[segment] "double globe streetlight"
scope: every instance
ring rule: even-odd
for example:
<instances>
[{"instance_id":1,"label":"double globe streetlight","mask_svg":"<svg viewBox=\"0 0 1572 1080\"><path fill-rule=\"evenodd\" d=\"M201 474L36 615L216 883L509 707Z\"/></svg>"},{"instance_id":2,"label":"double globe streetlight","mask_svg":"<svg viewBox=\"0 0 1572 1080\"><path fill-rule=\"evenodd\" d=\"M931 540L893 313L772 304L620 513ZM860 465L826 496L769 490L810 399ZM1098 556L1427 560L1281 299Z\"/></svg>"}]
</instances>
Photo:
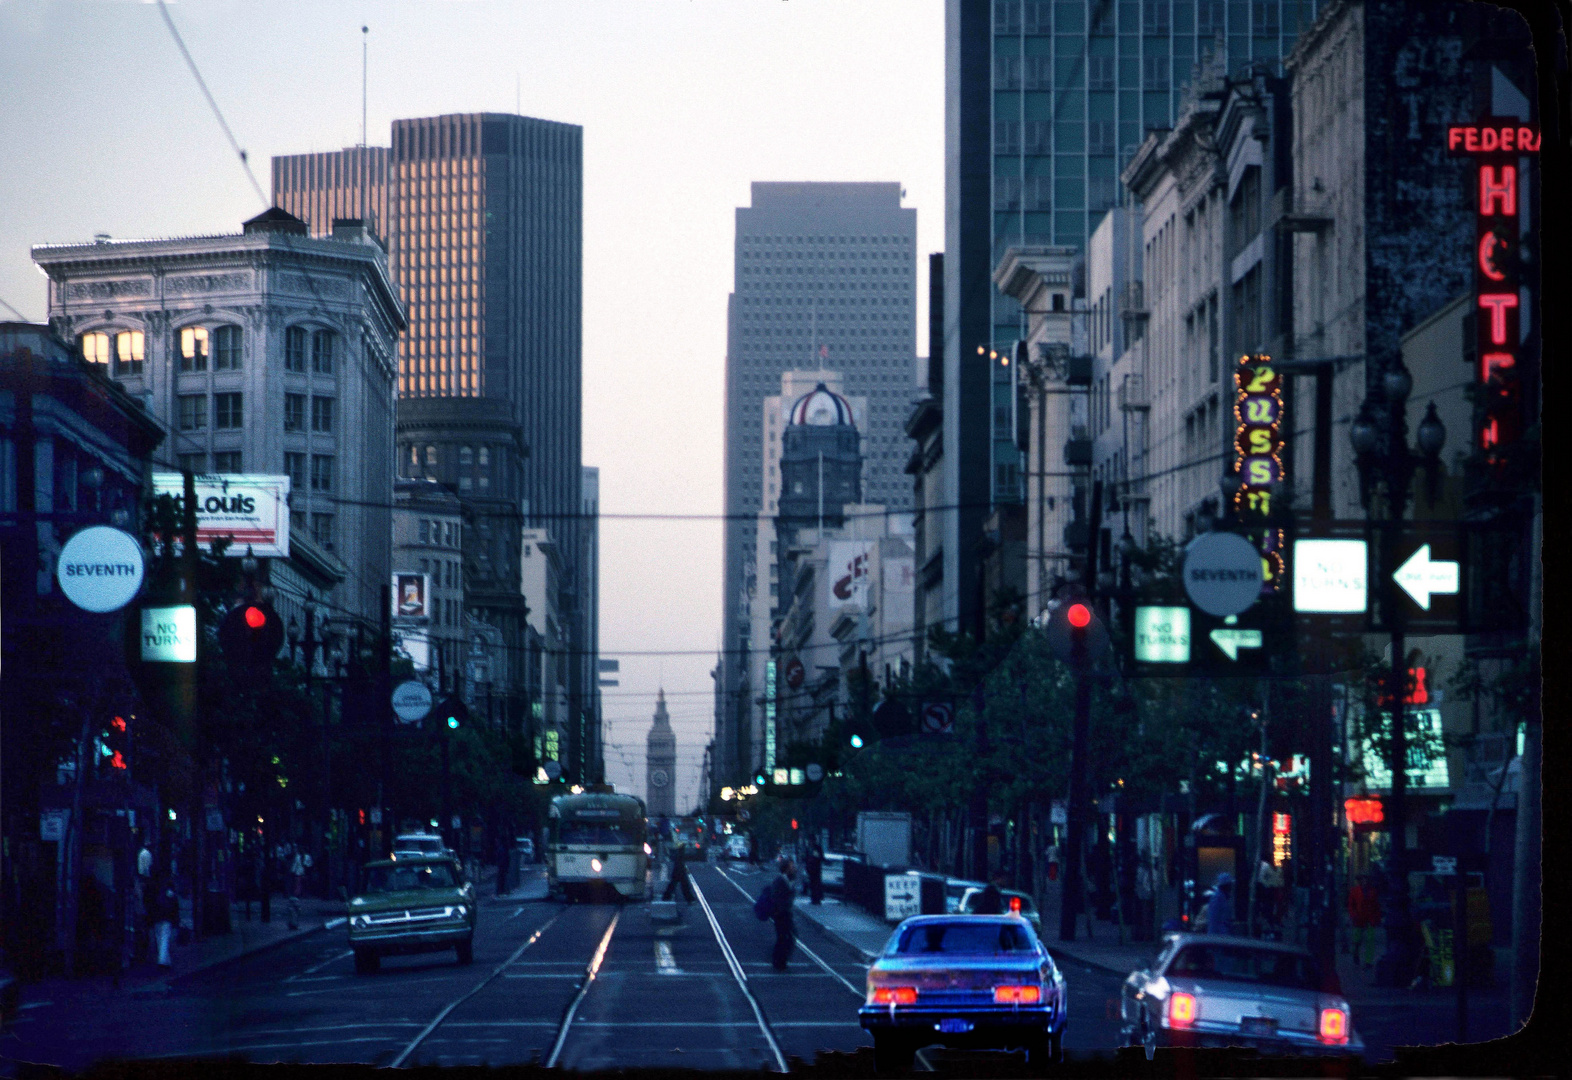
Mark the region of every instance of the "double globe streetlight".
<instances>
[{"instance_id":1,"label":"double globe streetlight","mask_svg":"<svg viewBox=\"0 0 1572 1080\"><path fill-rule=\"evenodd\" d=\"M1392 782L1386 815L1390 839L1388 904L1386 910L1387 947L1377 966L1377 981L1385 985L1405 985L1416 963L1418 951L1409 901L1406 826L1408 746L1404 705L1408 693L1405 636L1407 616L1394 576L1400 565L1404 518L1416 470L1422 466L1426 469L1428 501L1436 501L1440 455L1447 435L1432 400L1416 431L1417 452L1408 446L1407 403L1414 382L1399 358L1381 377L1379 399L1368 395L1350 429L1350 441L1356 456L1367 520L1380 527L1378 570L1383 621L1392 638L1388 692L1391 721L1388 764Z\"/></svg>"}]
</instances>

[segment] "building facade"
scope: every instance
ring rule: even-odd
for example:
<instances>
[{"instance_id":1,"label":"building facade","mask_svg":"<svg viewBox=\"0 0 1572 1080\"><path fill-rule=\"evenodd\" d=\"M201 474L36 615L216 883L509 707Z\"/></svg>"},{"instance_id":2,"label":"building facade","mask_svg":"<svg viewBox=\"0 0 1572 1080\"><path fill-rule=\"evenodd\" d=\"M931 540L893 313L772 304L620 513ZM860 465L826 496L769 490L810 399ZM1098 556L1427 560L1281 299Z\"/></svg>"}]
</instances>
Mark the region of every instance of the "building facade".
<instances>
[{"instance_id":1,"label":"building facade","mask_svg":"<svg viewBox=\"0 0 1572 1080\"><path fill-rule=\"evenodd\" d=\"M902 426L915 389L915 210L901 207L899 183L754 183L751 206L737 209L735 250L736 286L729 300L726 409L723 647L718 680L717 783L745 780L755 751L749 746L750 702L762 689L749 683L747 654L760 647L751 637L759 562L749 563L758 541L756 516L763 511L769 474L758 467L765 439L763 401L777 392L784 371L830 367L842 373L844 392L868 400L862 452L868 464L864 497L898 508L909 504L910 492L901 472L907 452Z\"/></svg>"},{"instance_id":2,"label":"building facade","mask_svg":"<svg viewBox=\"0 0 1572 1080\"><path fill-rule=\"evenodd\" d=\"M677 813L676 796L676 736L671 726L662 688L659 692L651 728L647 736L645 797L647 814L651 817L675 817Z\"/></svg>"},{"instance_id":3,"label":"building facade","mask_svg":"<svg viewBox=\"0 0 1572 1080\"><path fill-rule=\"evenodd\" d=\"M309 237L303 223L276 208L248 221L240 234L165 240L113 241L34 247L33 258L49 277L50 322L171 432L157 463L165 469L290 476L290 528L312 560L343 576L326 599L341 615L379 626L382 589L390 579L396 341L407 325L381 245L357 223L342 223L330 237Z\"/></svg>"},{"instance_id":4,"label":"building facade","mask_svg":"<svg viewBox=\"0 0 1572 1080\"><path fill-rule=\"evenodd\" d=\"M394 487L395 507L392 520L394 562L393 631L401 647L427 682L443 691L461 690L467 646L464 559L465 509L460 499L443 484L425 480L399 480Z\"/></svg>"}]
</instances>

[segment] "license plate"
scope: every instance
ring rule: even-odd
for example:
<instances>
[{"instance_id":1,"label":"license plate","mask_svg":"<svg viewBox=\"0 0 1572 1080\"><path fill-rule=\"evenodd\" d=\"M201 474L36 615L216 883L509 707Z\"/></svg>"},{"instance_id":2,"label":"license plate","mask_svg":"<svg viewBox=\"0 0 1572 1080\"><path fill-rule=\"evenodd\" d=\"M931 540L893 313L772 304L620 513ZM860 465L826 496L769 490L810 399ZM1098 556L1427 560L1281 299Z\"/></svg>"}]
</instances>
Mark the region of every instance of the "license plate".
<instances>
[{"instance_id":1,"label":"license plate","mask_svg":"<svg viewBox=\"0 0 1572 1080\"><path fill-rule=\"evenodd\" d=\"M1246 1034L1261 1035L1276 1035L1277 1023L1276 1018L1262 1017L1242 1017L1240 1023L1241 1032Z\"/></svg>"},{"instance_id":2,"label":"license plate","mask_svg":"<svg viewBox=\"0 0 1572 1080\"><path fill-rule=\"evenodd\" d=\"M942 1033L964 1033L972 1031L974 1026L971 1021L960 1018L945 1018L938 1022L937 1029Z\"/></svg>"}]
</instances>

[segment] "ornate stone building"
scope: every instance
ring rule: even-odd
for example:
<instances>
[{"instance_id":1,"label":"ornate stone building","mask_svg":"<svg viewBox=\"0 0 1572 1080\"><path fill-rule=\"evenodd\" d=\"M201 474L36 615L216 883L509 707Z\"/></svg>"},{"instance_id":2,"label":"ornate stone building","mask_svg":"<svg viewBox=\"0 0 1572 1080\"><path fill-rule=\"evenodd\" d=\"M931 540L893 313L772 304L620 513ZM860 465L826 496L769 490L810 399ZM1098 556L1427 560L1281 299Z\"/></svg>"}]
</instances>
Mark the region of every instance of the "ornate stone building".
<instances>
[{"instance_id":1,"label":"ornate stone building","mask_svg":"<svg viewBox=\"0 0 1572 1080\"><path fill-rule=\"evenodd\" d=\"M662 688L659 693L652 725L647 738L646 769L646 796L647 812L650 817L676 816L676 736L671 726Z\"/></svg>"}]
</instances>

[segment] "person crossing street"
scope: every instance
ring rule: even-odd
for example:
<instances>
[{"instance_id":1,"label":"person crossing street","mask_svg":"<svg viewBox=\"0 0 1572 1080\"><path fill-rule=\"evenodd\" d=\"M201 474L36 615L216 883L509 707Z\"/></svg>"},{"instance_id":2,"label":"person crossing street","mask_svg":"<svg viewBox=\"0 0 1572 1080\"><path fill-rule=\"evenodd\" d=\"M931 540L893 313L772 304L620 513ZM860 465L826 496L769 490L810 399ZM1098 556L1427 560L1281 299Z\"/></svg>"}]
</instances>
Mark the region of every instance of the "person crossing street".
<instances>
[{"instance_id":1,"label":"person crossing street","mask_svg":"<svg viewBox=\"0 0 1572 1080\"><path fill-rule=\"evenodd\" d=\"M770 886L771 901L770 917L773 921L776 935L772 956L773 967L778 971L784 971L795 946L794 915L794 882L796 874L795 864L790 858L782 857L779 862L779 873Z\"/></svg>"},{"instance_id":2,"label":"person crossing street","mask_svg":"<svg viewBox=\"0 0 1572 1080\"><path fill-rule=\"evenodd\" d=\"M680 887L685 898L687 905L691 906L696 900L694 889L686 868L686 844L678 843L672 846L670 857L670 877L662 898L665 902L672 900L676 890Z\"/></svg>"}]
</instances>

